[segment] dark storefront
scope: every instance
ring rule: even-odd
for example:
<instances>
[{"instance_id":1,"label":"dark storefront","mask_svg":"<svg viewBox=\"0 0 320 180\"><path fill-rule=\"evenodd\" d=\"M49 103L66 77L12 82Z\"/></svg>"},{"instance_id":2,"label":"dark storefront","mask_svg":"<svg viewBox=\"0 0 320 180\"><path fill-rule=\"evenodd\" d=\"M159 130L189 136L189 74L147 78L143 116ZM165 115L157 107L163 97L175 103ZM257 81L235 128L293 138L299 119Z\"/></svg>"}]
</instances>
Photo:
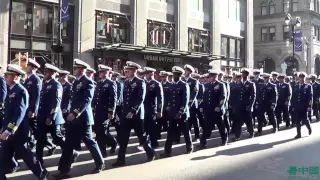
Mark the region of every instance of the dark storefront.
<instances>
[{"instance_id":1,"label":"dark storefront","mask_svg":"<svg viewBox=\"0 0 320 180\"><path fill-rule=\"evenodd\" d=\"M62 38L64 46L64 50L60 63L58 60L58 54L53 52L51 49L51 45L57 42L58 30L58 15L59 13L58 4L44 2L20 0L13 0L11 4L10 29L9 54L8 61L10 63L17 63L25 58L35 58L42 66L46 63L50 63L55 65L62 69L72 70L73 56L73 40L74 34L73 21L69 21L62 24L63 27L62 32ZM74 13L74 7L69 7L70 19L73 19Z\"/></svg>"}]
</instances>

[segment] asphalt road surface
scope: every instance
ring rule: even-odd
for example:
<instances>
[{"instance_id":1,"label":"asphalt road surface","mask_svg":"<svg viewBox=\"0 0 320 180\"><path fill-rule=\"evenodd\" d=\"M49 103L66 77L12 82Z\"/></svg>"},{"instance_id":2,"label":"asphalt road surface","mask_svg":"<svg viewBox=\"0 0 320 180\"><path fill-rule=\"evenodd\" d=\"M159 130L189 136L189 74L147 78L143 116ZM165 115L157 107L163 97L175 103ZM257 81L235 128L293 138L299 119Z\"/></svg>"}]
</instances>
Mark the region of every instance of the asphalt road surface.
<instances>
[{"instance_id":1,"label":"asphalt road surface","mask_svg":"<svg viewBox=\"0 0 320 180\"><path fill-rule=\"evenodd\" d=\"M211 138L208 142L208 149L204 150L198 151L195 142L195 152L192 154L184 154L186 150L183 138L181 136L182 144L173 146L173 157L164 159L160 159L159 155L163 152L163 148L157 149L157 159L150 163L143 163L146 159L145 153L138 150L137 147L139 143L135 136L130 136L130 143L128 147L126 160L127 166L119 168L112 168L111 165L116 159L115 155L104 158L108 169L97 175L91 175L89 174L94 167L89 151L84 147L78 160L73 166L71 173L72 179L92 179L139 180L276 180L299 179L309 180L320 179L320 123L312 123L313 133L310 137L305 126L302 129L303 138L294 141L293 138L296 134L296 129L285 130L283 126L281 131L275 134L271 134L270 126L265 128L263 136L252 139L246 139L248 135L244 127L243 140L233 143L229 141L229 145L222 147L219 146L221 141L217 130L213 132ZM8 179L13 180L31 180L36 179L23 163L21 163L22 168L16 173L8 175ZM51 174L57 173L57 165L62 151L58 149L55 155L45 158L45 163ZM161 146L165 144L166 133L162 133Z\"/></svg>"}]
</instances>

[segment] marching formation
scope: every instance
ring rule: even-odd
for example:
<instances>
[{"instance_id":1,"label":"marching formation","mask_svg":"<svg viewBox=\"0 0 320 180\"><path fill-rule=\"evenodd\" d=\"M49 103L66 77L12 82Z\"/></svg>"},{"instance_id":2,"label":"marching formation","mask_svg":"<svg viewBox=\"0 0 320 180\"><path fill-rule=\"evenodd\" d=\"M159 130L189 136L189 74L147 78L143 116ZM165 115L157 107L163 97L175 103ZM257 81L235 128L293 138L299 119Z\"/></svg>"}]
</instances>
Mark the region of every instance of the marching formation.
<instances>
[{"instance_id":1,"label":"marching formation","mask_svg":"<svg viewBox=\"0 0 320 180\"><path fill-rule=\"evenodd\" d=\"M210 69L207 73L202 75L195 73L195 69L190 65L172 67L172 72L159 71L159 78L155 79L156 69L148 67L141 68L139 64L127 60L123 75L112 71L111 67L99 64L97 72L86 63L78 59L74 60L74 77L67 71L61 70L50 64L45 64L43 77L35 73L41 67L35 60L29 59L26 72L16 65L9 64L5 73L4 77L0 77L0 163L0 179L6 179L6 174L16 172L19 168L18 159L22 159L37 178L43 180L48 178L49 174L45 166L43 158L44 147L48 149L48 156L53 155L59 145L63 151L58 166L59 174L52 175L57 179L68 178L73 163L77 161L82 142L86 145L96 165L91 173L98 173L105 169L104 159L107 155L107 147L110 147L110 154L115 154L119 146L117 160L111 165L115 167L124 166L126 162L126 153L132 128L139 140L139 149L144 150L147 156L146 162L154 161L155 157L155 149L159 147L158 141L161 137L161 132L167 132L167 137L162 158L170 157L172 153L172 144L179 143L181 134L184 136L187 154L192 153L194 149L193 143L199 142L199 149L207 148L207 142L216 126L219 130L222 146L227 145L229 141L240 141L243 123L247 126L249 137L261 136L263 127L271 125L274 133L280 130L280 125L284 120L286 128L297 128L297 135L293 138L301 138L301 126L306 125L310 136L313 131L310 124L312 115L316 116L316 121L320 121L319 109L320 91L319 77L312 74L308 76L305 72L296 73L291 77L275 72L261 74L259 70L242 69L240 73L229 75ZM114 126L117 133L115 137L110 134L110 126ZM94 82L94 76L96 72L100 80ZM196 136L192 140L191 131L192 127Z\"/></svg>"}]
</instances>

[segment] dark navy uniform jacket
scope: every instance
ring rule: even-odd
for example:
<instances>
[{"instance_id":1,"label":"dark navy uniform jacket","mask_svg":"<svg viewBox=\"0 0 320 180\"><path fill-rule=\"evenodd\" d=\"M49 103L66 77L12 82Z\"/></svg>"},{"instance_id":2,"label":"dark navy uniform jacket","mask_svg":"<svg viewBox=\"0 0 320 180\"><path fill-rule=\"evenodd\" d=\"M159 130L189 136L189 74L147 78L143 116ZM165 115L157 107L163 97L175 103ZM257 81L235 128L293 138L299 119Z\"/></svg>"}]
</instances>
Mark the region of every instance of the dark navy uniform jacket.
<instances>
[{"instance_id":1,"label":"dark navy uniform jacket","mask_svg":"<svg viewBox=\"0 0 320 180\"><path fill-rule=\"evenodd\" d=\"M114 115L116 106L117 98L117 86L116 82L109 79L106 79L103 81L100 80L97 84L94 98L92 103L95 110L94 120L97 122L101 123L106 121L107 119L108 121L108 113Z\"/></svg>"},{"instance_id":2,"label":"dark navy uniform jacket","mask_svg":"<svg viewBox=\"0 0 320 180\"><path fill-rule=\"evenodd\" d=\"M4 78L5 77L0 76L0 103L4 103L6 98L7 94L8 87Z\"/></svg>"},{"instance_id":3,"label":"dark navy uniform jacket","mask_svg":"<svg viewBox=\"0 0 320 180\"><path fill-rule=\"evenodd\" d=\"M197 98L196 99L199 89L199 81L191 77L187 78L189 79L183 78L182 80L186 82L189 86L190 92L189 107L192 107L193 105L197 108L198 107L198 103Z\"/></svg>"},{"instance_id":4,"label":"dark navy uniform jacket","mask_svg":"<svg viewBox=\"0 0 320 180\"><path fill-rule=\"evenodd\" d=\"M228 104L230 93L230 87L228 82L221 80L223 81L219 81L221 82L225 85L226 89L226 97L225 108L229 107L228 106Z\"/></svg>"},{"instance_id":5,"label":"dark navy uniform jacket","mask_svg":"<svg viewBox=\"0 0 320 180\"><path fill-rule=\"evenodd\" d=\"M124 86L123 82L121 82L117 80L116 82L117 86L117 106L121 106L123 103L123 90Z\"/></svg>"},{"instance_id":6,"label":"dark navy uniform jacket","mask_svg":"<svg viewBox=\"0 0 320 180\"><path fill-rule=\"evenodd\" d=\"M279 83L279 81L278 80L272 81L274 80L270 80L270 82L276 85L280 84Z\"/></svg>"},{"instance_id":7,"label":"dark navy uniform jacket","mask_svg":"<svg viewBox=\"0 0 320 180\"><path fill-rule=\"evenodd\" d=\"M313 96L313 101L314 101L313 105L317 104L315 103L319 104L320 98L320 84L317 82L313 83L312 82Z\"/></svg>"},{"instance_id":8,"label":"dark navy uniform jacket","mask_svg":"<svg viewBox=\"0 0 320 180\"><path fill-rule=\"evenodd\" d=\"M17 84L12 87L12 89L9 88L7 97L5 101L4 118L2 126L3 128L1 132L8 131L13 134L13 138L18 141L23 142L24 142L28 139L29 129L29 122L28 122L26 114L29 101L29 96L27 90L21 84Z\"/></svg>"},{"instance_id":9,"label":"dark navy uniform jacket","mask_svg":"<svg viewBox=\"0 0 320 180\"><path fill-rule=\"evenodd\" d=\"M37 119L38 124L44 124L46 123L46 119L49 118L52 120L52 124L55 125L60 125L65 123L64 119L62 114L61 105L63 90L61 83L54 79L44 81L43 86L41 92L39 108L39 111Z\"/></svg>"},{"instance_id":10,"label":"dark navy uniform jacket","mask_svg":"<svg viewBox=\"0 0 320 180\"><path fill-rule=\"evenodd\" d=\"M147 114L151 114L162 113L163 107L163 103L164 99L163 90L161 83L153 79L149 80L151 81L147 81L146 86L146 94L144 102L145 109L145 113Z\"/></svg>"},{"instance_id":11,"label":"dark navy uniform jacket","mask_svg":"<svg viewBox=\"0 0 320 180\"><path fill-rule=\"evenodd\" d=\"M224 83L223 83L219 81L216 81L212 83L206 83L205 85L205 89L203 99L203 107L204 113L209 112L215 112L215 108L219 107L222 114L225 113L225 104L227 97L227 91Z\"/></svg>"},{"instance_id":12,"label":"dark navy uniform jacket","mask_svg":"<svg viewBox=\"0 0 320 180\"><path fill-rule=\"evenodd\" d=\"M166 81L167 82L162 82L163 91L164 95L164 101L163 105L164 104L163 106L165 110L168 105L169 99L171 96L171 92L172 82Z\"/></svg>"},{"instance_id":13,"label":"dark navy uniform jacket","mask_svg":"<svg viewBox=\"0 0 320 180\"><path fill-rule=\"evenodd\" d=\"M71 107L70 111L74 114L76 118L73 122L79 122L83 121L88 125L93 125L94 123L92 110L91 103L93 98L94 92L94 84L93 80L89 78L85 75L84 75L79 79L75 80L73 87L72 94Z\"/></svg>"},{"instance_id":14,"label":"dark navy uniform jacket","mask_svg":"<svg viewBox=\"0 0 320 180\"><path fill-rule=\"evenodd\" d=\"M260 90L259 94L260 94L257 100L257 105L258 103L259 108L270 108L271 106L275 107L277 103L278 94L277 91L276 85L270 82L266 83L265 82L263 86Z\"/></svg>"},{"instance_id":15,"label":"dark navy uniform jacket","mask_svg":"<svg viewBox=\"0 0 320 180\"><path fill-rule=\"evenodd\" d=\"M237 83L238 82L231 82L229 85L230 89L229 102L228 101L229 108L234 109L236 108L237 103L239 103L239 99L241 95L242 87L242 86L241 82Z\"/></svg>"},{"instance_id":16,"label":"dark navy uniform jacket","mask_svg":"<svg viewBox=\"0 0 320 180\"><path fill-rule=\"evenodd\" d=\"M72 84L70 82L65 82L62 86L63 88L63 92L61 105L61 109L63 110L67 110L68 113L70 111L71 103L70 105L71 100L72 90Z\"/></svg>"},{"instance_id":17,"label":"dark navy uniform jacket","mask_svg":"<svg viewBox=\"0 0 320 180\"><path fill-rule=\"evenodd\" d=\"M280 81L277 85L278 97L277 105L283 106L287 102L289 106L290 104L290 103L292 95L292 89L289 83L280 83Z\"/></svg>"},{"instance_id":18,"label":"dark navy uniform jacket","mask_svg":"<svg viewBox=\"0 0 320 180\"><path fill-rule=\"evenodd\" d=\"M297 83L294 88L293 91L292 99L292 103L291 105L294 110L303 110L307 111L307 109L312 107L313 103L313 90L310 84L303 84Z\"/></svg>"},{"instance_id":19,"label":"dark navy uniform jacket","mask_svg":"<svg viewBox=\"0 0 320 180\"><path fill-rule=\"evenodd\" d=\"M181 80L180 80L176 82L172 82L171 89L171 96L168 100L168 108L169 108L168 112L168 116L171 118L175 118L177 115L182 116L182 115L186 115L186 118L189 118L190 116L188 104L189 104L190 91L189 86L187 83Z\"/></svg>"},{"instance_id":20,"label":"dark navy uniform jacket","mask_svg":"<svg viewBox=\"0 0 320 180\"><path fill-rule=\"evenodd\" d=\"M236 111L242 111L240 112L244 111L242 110L251 111L252 113L254 105L257 99L256 96L256 88L255 83L252 82L247 80L247 81L239 83L237 87L237 89L239 85L241 89L240 92L240 96L238 96L238 101L235 102L235 108L232 108Z\"/></svg>"},{"instance_id":21,"label":"dark navy uniform jacket","mask_svg":"<svg viewBox=\"0 0 320 180\"><path fill-rule=\"evenodd\" d=\"M37 116L39 106L40 98L40 93L42 88L42 84L41 80L37 75L33 74L31 74L29 78L26 79L24 83L24 87L27 89L29 96L29 101L28 112L30 111L36 114L34 115Z\"/></svg>"},{"instance_id":22,"label":"dark navy uniform jacket","mask_svg":"<svg viewBox=\"0 0 320 180\"><path fill-rule=\"evenodd\" d=\"M263 88L264 84L264 80L261 78L258 79L253 81L255 85L256 91L256 99L259 99L260 95L261 88ZM258 101L255 102L258 103Z\"/></svg>"},{"instance_id":23,"label":"dark navy uniform jacket","mask_svg":"<svg viewBox=\"0 0 320 180\"><path fill-rule=\"evenodd\" d=\"M203 108L202 104L203 100L203 97L205 88L203 83L199 83L199 91L197 96L198 106L202 108Z\"/></svg>"},{"instance_id":24,"label":"dark navy uniform jacket","mask_svg":"<svg viewBox=\"0 0 320 180\"><path fill-rule=\"evenodd\" d=\"M125 80L124 84L123 97L123 115L125 116L130 112L137 116L142 120L144 119L145 109L144 111L144 106L143 102L144 102L146 91L146 87L145 80L139 78L135 76L131 79L129 79Z\"/></svg>"}]
</instances>

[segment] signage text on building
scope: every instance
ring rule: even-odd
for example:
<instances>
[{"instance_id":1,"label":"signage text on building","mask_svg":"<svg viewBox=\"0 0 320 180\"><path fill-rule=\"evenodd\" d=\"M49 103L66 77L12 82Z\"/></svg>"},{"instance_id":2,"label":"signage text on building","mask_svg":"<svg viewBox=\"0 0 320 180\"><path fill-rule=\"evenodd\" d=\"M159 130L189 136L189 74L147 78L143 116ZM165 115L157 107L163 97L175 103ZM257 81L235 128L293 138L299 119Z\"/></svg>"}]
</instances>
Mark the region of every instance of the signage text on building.
<instances>
[{"instance_id":1,"label":"signage text on building","mask_svg":"<svg viewBox=\"0 0 320 180\"><path fill-rule=\"evenodd\" d=\"M178 63L182 63L182 59L177 57L163 56L153 55L145 54L144 56L144 60L154 61L163 62Z\"/></svg>"}]
</instances>

